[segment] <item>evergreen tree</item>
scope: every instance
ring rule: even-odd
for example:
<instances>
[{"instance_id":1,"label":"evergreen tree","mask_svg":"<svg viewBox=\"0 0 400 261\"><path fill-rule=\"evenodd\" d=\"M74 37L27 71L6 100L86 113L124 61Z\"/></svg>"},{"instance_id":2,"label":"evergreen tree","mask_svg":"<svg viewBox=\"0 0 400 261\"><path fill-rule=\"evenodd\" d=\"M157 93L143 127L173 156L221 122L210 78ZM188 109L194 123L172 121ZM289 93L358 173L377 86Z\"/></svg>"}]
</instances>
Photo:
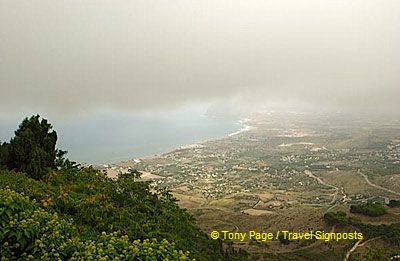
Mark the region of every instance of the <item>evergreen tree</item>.
<instances>
[{"instance_id":1,"label":"evergreen tree","mask_svg":"<svg viewBox=\"0 0 400 261\"><path fill-rule=\"evenodd\" d=\"M0 169L6 168L6 158L8 157L7 154L8 154L7 151L7 147L6 149L7 144L0 141Z\"/></svg>"},{"instance_id":2,"label":"evergreen tree","mask_svg":"<svg viewBox=\"0 0 400 261\"><path fill-rule=\"evenodd\" d=\"M54 169L56 166L56 157L58 153L55 147L57 140L57 133L52 130L52 125L48 123L46 119L40 119L40 115L36 115L29 118L25 118L20 125L18 130L15 131L15 137L11 139L9 144L4 144L2 145L4 152L2 157L8 169L26 173L33 178L40 179L45 175L48 169Z\"/></svg>"}]
</instances>

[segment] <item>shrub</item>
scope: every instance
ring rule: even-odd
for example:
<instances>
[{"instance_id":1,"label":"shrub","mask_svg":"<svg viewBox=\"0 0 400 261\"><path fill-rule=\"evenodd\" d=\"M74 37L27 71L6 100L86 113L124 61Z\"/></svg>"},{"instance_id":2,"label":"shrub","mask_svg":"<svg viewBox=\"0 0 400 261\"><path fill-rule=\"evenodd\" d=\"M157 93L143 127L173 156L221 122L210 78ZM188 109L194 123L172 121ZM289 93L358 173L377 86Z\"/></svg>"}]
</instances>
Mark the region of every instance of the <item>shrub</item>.
<instances>
[{"instance_id":1,"label":"shrub","mask_svg":"<svg viewBox=\"0 0 400 261\"><path fill-rule=\"evenodd\" d=\"M32 201L20 194L9 189L0 189L0 214L1 218L0 223L0 256L8 260L22 259L63 260L160 260L188 260L188 252L184 252L175 248L174 244L162 239L161 243L156 240L136 240L132 242L127 235L120 235L119 231L108 234L104 232L95 240L82 240L71 222L61 219L56 213L52 214L39 207L36 202Z\"/></svg>"},{"instance_id":2,"label":"shrub","mask_svg":"<svg viewBox=\"0 0 400 261\"><path fill-rule=\"evenodd\" d=\"M385 206L379 203L364 203L366 204L352 205L351 204L350 211L352 213L358 213L373 217L376 217L381 216L387 213Z\"/></svg>"},{"instance_id":3,"label":"shrub","mask_svg":"<svg viewBox=\"0 0 400 261\"><path fill-rule=\"evenodd\" d=\"M390 200L388 206L391 207L399 207L400 205L400 200Z\"/></svg>"},{"instance_id":4,"label":"shrub","mask_svg":"<svg viewBox=\"0 0 400 261\"><path fill-rule=\"evenodd\" d=\"M328 224L333 225L337 225L335 224L342 225L347 225L349 221L348 220L346 213L341 211L337 211L339 212L329 212L325 213L324 218L324 219Z\"/></svg>"}]
</instances>

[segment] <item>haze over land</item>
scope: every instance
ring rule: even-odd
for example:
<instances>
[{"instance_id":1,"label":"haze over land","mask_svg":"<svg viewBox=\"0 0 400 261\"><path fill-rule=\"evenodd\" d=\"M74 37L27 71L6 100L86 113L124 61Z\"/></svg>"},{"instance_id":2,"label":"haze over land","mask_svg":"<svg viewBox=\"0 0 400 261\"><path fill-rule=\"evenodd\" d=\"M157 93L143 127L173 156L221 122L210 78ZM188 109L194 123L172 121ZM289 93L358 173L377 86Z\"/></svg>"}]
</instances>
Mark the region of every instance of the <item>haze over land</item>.
<instances>
[{"instance_id":1,"label":"haze over land","mask_svg":"<svg viewBox=\"0 0 400 261\"><path fill-rule=\"evenodd\" d=\"M193 111L192 120L207 112L238 117L261 108L274 108L293 111L339 111L347 113L363 113L398 117L400 112L399 98L400 38L400 4L397 0L313 1L168 1L103 1L43 1L39 4L20 0L1 0L0 5L0 112L1 140L8 140L17 124L24 116L39 113L55 124L65 140L59 141L79 160L90 161L90 151L82 155L87 148L100 153L101 149L114 150L108 141L122 136L126 137L125 144L134 143L128 136L138 134L133 130L138 124L159 125L163 130L162 124L169 121L171 126L186 121L189 111ZM130 149L118 147L117 152L135 155ZM112 153L103 157L118 158ZM217 133L230 133L230 128ZM136 118L147 118L146 123ZM203 140L208 135L200 135ZM82 147L74 147L78 142Z\"/></svg>"},{"instance_id":2,"label":"haze over land","mask_svg":"<svg viewBox=\"0 0 400 261\"><path fill-rule=\"evenodd\" d=\"M396 0L312 1L227 1L127 1L41 1L40 4L21 0L1 0L0 5L0 93L1 119L12 118L16 121L30 112L40 112L54 119L94 114L102 110L120 110L129 112L172 109L194 102L220 104L228 102L236 109L272 104L324 108L347 111L383 113L398 113L400 55L398 49L400 45L400 2Z\"/></svg>"},{"instance_id":3,"label":"haze over land","mask_svg":"<svg viewBox=\"0 0 400 261\"><path fill-rule=\"evenodd\" d=\"M151 238L166 239L198 260L355 260L391 260L400 256L400 50L400 0L394 0L219 0L135 0L129 1L79 0L0 0L0 209L7 217L0 222L0 255L18 258L57 255L64 260L76 255L105 254L104 245L114 256L162 254L165 260L164 251L182 256L184 252L173 251L174 246L163 240L159 249L153 247L137 251L137 243L128 240ZM272 232L277 236L268 241L251 237L228 241L220 236L228 230L234 234L250 232ZM69 218L78 229L78 238L60 237L57 223ZM48 217L60 217L55 224L52 219L43 225L30 215L44 207ZM37 114L52 123L58 138L44 119L35 116L17 126L22 119ZM361 238L337 238L347 232L363 234ZM313 232L334 235L331 239L314 237ZM281 236L283 231L302 236L298 238ZM37 229L33 235L30 225L33 220ZM67 158L57 149L68 150ZM36 201L27 201L21 193Z\"/></svg>"}]
</instances>

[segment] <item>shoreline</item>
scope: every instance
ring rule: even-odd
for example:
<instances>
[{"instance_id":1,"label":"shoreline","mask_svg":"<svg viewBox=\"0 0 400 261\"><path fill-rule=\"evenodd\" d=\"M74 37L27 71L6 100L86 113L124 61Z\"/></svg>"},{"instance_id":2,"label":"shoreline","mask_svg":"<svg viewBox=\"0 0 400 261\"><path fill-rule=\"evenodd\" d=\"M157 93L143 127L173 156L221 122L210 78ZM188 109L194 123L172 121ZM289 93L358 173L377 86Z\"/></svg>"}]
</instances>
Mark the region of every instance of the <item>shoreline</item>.
<instances>
[{"instance_id":1,"label":"shoreline","mask_svg":"<svg viewBox=\"0 0 400 261\"><path fill-rule=\"evenodd\" d=\"M223 135L215 138L210 138L198 141L198 142L191 143L179 145L166 149L165 151L153 154L149 154L141 156L130 158L123 160L112 161L97 163L89 164L91 163L79 163L85 166L93 166L101 169L106 168L110 168L120 166L132 162L138 163L143 160L156 158L161 156L175 151L184 149L203 148L205 143L218 140L227 139L241 134L252 130L257 128L245 123L247 123L253 120L248 118L243 118L236 121L236 123L241 125L241 128L239 130L229 133Z\"/></svg>"},{"instance_id":2,"label":"shoreline","mask_svg":"<svg viewBox=\"0 0 400 261\"><path fill-rule=\"evenodd\" d=\"M245 124L250 121L252 120L249 118L244 118L239 120L238 119L238 123L242 125L243 127L239 130L235 132L231 133L226 136L230 137L235 136L241 133L249 131L253 129L255 129L255 127L250 125Z\"/></svg>"},{"instance_id":3,"label":"shoreline","mask_svg":"<svg viewBox=\"0 0 400 261\"><path fill-rule=\"evenodd\" d=\"M140 157L132 158L125 160L113 162L96 164L91 166L98 169L109 177L114 178L118 177L118 173L124 173L130 168L129 163L139 163L143 160L149 159L153 159L164 155L170 153L180 150L187 149L203 148L205 143L218 140L227 139L241 134L247 132L256 128L256 127L246 124L247 122L252 121L246 117L245 119L241 119L236 122L242 125L242 128L237 131L230 133L224 135L220 137L207 139L197 142L183 145L169 149L164 152L158 154L146 155Z\"/></svg>"},{"instance_id":4,"label":"shoreline","mask_svg":"<svg viewBox=\"0 0 400 261\"><path fill-rule=\"evenodd\" d=\"M124 161L115 162L109 164L113 164L121 162L126 162L133 161L137 162L142 160L154 158L174 151L183 149L200 148L204 147L204 143L217 140L233 137L245 132L247 132L256 128L256 127L250 125L244 124L250 121L252 120L248 118L244 118L237 121L237 123L241 124L242 128L237 131L230 133L227 134L221 137L213 138L208 139L193 143L181 145L177 147L173 148L161 153L157 154L150 155L146 155L139 157L134 158Z\"/></svg>"},{"instance_id":5,"label":"shoreline","mask_svg":"<svg viewBox=\"0 0 400 261\"><path fill-rule=\"evenodd\" d=\"M255 127L248 125L244 125L244 128L241 129L235 132L231 133L226 136L230 137L235 136L241 133L243 133L251 130L255 128Z\"/></svg>"}]
</instances>

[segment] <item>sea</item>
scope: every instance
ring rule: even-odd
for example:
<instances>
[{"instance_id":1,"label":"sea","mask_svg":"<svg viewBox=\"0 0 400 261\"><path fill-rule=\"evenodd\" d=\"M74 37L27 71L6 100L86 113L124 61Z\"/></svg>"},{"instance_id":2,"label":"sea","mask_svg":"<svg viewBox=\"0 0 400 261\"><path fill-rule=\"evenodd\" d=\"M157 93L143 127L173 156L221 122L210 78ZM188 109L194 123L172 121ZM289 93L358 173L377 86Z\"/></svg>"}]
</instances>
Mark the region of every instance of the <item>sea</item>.
<instances>
[{"instance_id":1,"label":"sea","mask_svg":"<svg viewBox=\"0 0 400 261\"><path fill-rule=\"evenodd\" d=\"M139 112L133 113L113 111L105 111L94 113L89 116L63 119L48 119L58 134L57 148L68 151L67 158L82 163L93 164L112 163L136 158L164 153L183 146L208 140L223 138L244 128L236 115L213 113L203 110L190 108L186 109L165 111ZM0 141L8 141L22 119L16 119L15 123L0 124Z\"/></svg>"}]
</instances>

